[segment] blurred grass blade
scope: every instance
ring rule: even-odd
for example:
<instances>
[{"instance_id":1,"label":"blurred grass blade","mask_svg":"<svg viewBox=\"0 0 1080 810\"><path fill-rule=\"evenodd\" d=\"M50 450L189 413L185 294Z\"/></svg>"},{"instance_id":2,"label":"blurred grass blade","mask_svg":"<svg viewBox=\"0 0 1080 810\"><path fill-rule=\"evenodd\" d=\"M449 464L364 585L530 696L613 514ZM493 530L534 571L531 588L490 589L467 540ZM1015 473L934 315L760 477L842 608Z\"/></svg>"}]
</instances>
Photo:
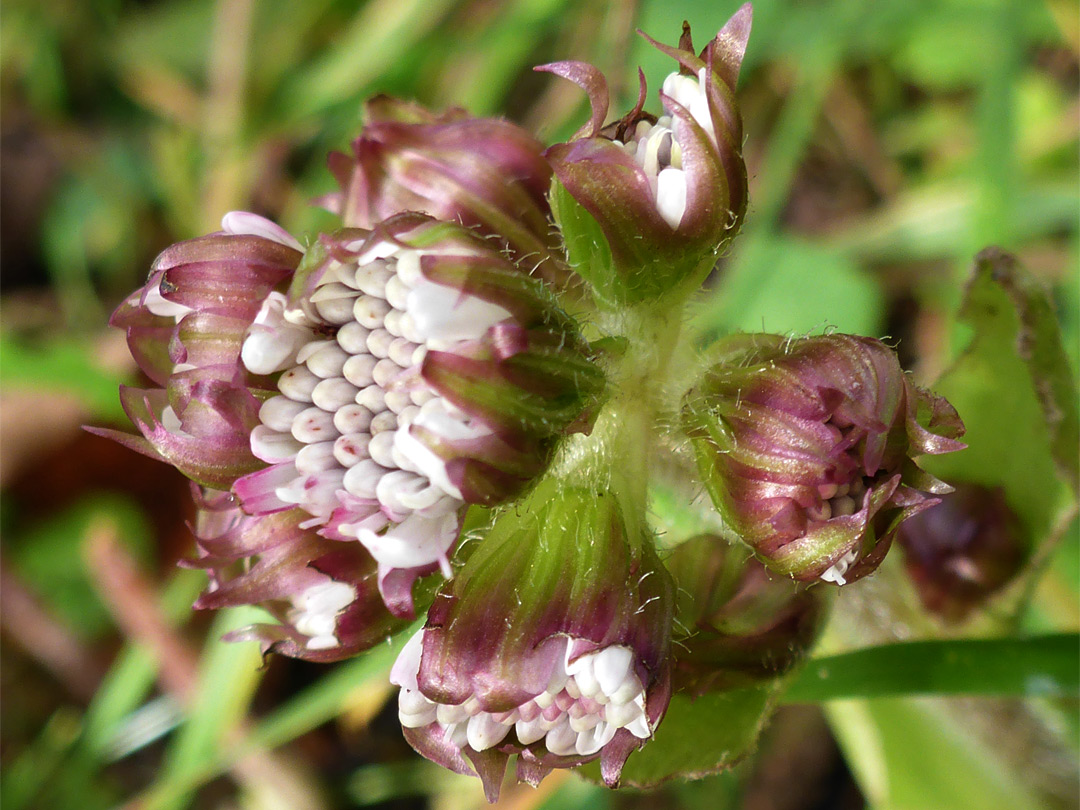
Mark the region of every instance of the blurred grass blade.
<instances>
[{"instance_id":1,"label":"blurred grass blade","mask_svg":"<svg viewBox=\"0 0 1080 810\"><path fill-rule=\"evenodd\" d=\"M175 769L167 773L135 801L145 810L172 807L188 793L218 776L246 755L256 750L268 750L282 746L337 716L353 692L362 689L373 681L386 679L393 663L405 642L415 631L415 627L399 634L384 646L377 647L350 661L339 665L319 681L253 725L242 743L214 752L203 751L206 755L199 763L189 762L186 770ZM245 646L255 650L254 645L221 645L226 646Z\"/></svg>"},{"instance_id":2,"label":"blurred grass blade","mask_svg":"<svg viewBox=\"0 0 1080 810\"><path fill-rule=\"evenodd\" d=\"M811 660L796 678L782 699L788 703L829 701L849 698L929 694L940 695L1016 696L1020 697L1075 696L1080 688L1080 635L1065 633L1026 639L968 639L907 642L870 648Z\"/></svg>"},{"instance_id":3,"label":"blurred grass blade","mask_svg":"<svg viewBox=\"0 0 1080 810\"><path fill-rule=\"evenodd\" d=\"M114 737L128 715L135 711L152 688L158 668L151 652L139 646L130 646L121 651L102 683L85 716L82 742L91 750L103 755L112 749ZM176 572L164 589L160 602L163 613L169 620L179 623L189 615L192 603L205 584L205 573L198 571L181 569Z\"/></svg>"},{"instance_id":4,"label":"blurred grass blade","mask_svg":"<svg viewBox=\"0 0 1080 810\"><path fill-rule=\"evenodd\" d=\"M832 728L869 807L879 810L1027 810L1048 807L1035 796L1029 780L1037 777L1011 766L1007 757L973 733L962 713L953 714L944 701L927 698L913 699L896 698L832 703L826 709Z\"/></svg>"},{"instance_id":5,"label":"blurred grass blade","mask_svg":"<svg viewBox=\"0 0 1080 810\"><path fill-rule=\"evenodd\" d=\"M178 732L168 753L161 778L166 781L199 770L205 763L217 759L230 731L237 729L247 712L248 706L262 675L262 658L257 645L242 643L230 644L220 641L223 634L264 619L264 612L252 607L239 607L219 612L208 636L194 697L187 720ZM148 806L157 809L185 807L188 799L182 793Z\"/></svg>"}]
</instances>

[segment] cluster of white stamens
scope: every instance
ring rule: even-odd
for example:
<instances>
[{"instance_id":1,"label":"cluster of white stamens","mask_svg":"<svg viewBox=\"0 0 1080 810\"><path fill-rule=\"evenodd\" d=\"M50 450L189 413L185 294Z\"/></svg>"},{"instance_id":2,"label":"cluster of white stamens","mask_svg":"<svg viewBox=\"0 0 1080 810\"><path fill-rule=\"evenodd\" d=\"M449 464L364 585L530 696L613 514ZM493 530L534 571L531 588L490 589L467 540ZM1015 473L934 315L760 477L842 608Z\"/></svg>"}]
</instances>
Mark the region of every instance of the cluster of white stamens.
<instances>
[{"instance_id":1,"label":"cluster of white stamens","mask_svg":"<svg viewBox=\"0 0 1080 810\"><path fill-rule=\"evenodd\" d=\"M254 455L273 466L248 483L241 479L236 489L246 503L263 502L268 510L296 504L313 516L310 526L324 525L334 516L334 530L342 536L359 538L383 569L420 567L438 562L449 575L446 552L456 538L462 493L448 478L445 463L409 430L415 424L449 441L490 436L490 429L473 421L423 382L418 369L428 349L451 350L457 343L481 337L489 327L511 316L503 307L428 280L420 273L421 252L381 241L349 263L332 262L299 308L287 310L284 295L273 293L267 298L243 345L241 359L250 372L261 375L282 372L277 383L280 394L263 403L250 441Z\"/></svg>"},{"instance_id":2,"label":"cluster of white stamens","mask_svg":"<svg viewBox=\"0 0 1080 810\"><path fill-rule=\"evenodd\" d=\"M652 186L658 211L663 219L673 228L678 228L686 210L687 198L687 184L682 162L682 149L675 135L671 113L668 111L653 124L643 120L639 122L624 147L643 169ZM663 94L684 107L715 143L715 134L706 94L706 68L702 68L696 78L677 73L669 74L663 85Z\"/></svg>"},{"instance_id":3,"label":"cluster of white stamens","mask_svg":"<svg viewBox=\"0 0 1080 810\"><path fill-rule=\"evenodd\" d=\"M651 737L651 731L645 711L645 692L634 670L634 654L629 647L616 645L570 659L574 643L563 639L566 648L560 657L546 691L510 711L495 713L483 711L474 697L458 705L436 704L420 692L417 683L424 630L413 637L402 651L391 675L391 681L402 688L399 694L399 720L405 728L421 728L437 722L446 738L459 748L467 745L476 751L483 751L504 742L511 733L518 744L526 746L542 741L548 752L562 756L591 756L609 743L619 729L624 728L640 739Z\"/></svg>"}]
</instances>

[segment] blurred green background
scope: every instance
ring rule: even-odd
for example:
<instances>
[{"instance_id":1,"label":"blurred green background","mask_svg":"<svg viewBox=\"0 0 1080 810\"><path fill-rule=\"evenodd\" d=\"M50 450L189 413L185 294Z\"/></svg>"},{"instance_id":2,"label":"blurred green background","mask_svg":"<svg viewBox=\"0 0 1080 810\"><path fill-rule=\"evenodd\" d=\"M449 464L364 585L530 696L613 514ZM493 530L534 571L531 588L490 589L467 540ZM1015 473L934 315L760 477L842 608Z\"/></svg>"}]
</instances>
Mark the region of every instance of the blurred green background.
<instances>
[{"instance_id":1,"label":"blurred green background","mask_svg":"<svg viewBox=\"0 0 1080 810\"><path fill-rule=\"evenodd\" d=\"M104 327L111 309L142 281L155 254L172 242L216 229L223 212L240 207L270 216L298 235L334 226L333 217L308 203L334 187L324 157L356 137L364 98L382 92L514 119L548 142L570 135L586 115L580 90L530 68L556 59L583 59L602 67L625 100L641 64L650 82L650 105L669 66L633 29L673 43L685 17L702 45L738 6L729 0L369 0L145 0L7 0L0 11L0 258L2 265L0 526L3 536L0 794L4 808L471 808L483 805L479 784L420 761L401 739L385 673L388 649L330 668L277 659L261 670L255 649L217 641L226 629L252 621L251 610L192 616L189 607L204 578L174 565L190 551L188 486L172 470L81 432L81 423L123 423L115 388L134 374L122 337ZM922 384L937 380L968 336L955 315L973 254L990 243L1011 250L1052 295L1075 376L1080 319L1078 150L1080 13L1071 0L759 0L740 87L752 197L745 226L694 316L705 330L844 331L892 338ZM537 790L506 790L501 806L517 808L940 808L1077 807L1075 703L889 698L782 707L755 754L729 773L648 793L611 793L558 773ZM958 632L905 616L887 571L841 595L828 641L835 649L912 636L1078 629L1080 560L1075 524L1064 509L1045 550L1029 609L1011 625L993 612Z\"/></svg>"}]
</instances>

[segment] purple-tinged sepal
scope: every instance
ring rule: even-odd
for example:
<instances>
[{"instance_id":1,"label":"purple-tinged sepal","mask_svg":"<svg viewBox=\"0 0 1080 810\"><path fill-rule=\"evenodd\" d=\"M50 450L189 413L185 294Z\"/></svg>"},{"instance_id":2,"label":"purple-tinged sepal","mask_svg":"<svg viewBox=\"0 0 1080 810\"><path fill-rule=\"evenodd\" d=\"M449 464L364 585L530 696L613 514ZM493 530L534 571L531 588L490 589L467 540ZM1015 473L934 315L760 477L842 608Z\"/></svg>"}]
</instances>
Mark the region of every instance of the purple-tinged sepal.
<instances>
[{"instance_id":1,"label":"purple-tinged sepal","mask_svg":"<svg viewBox=\"0 0 1080 810\"><path fill-rule=\"evenodd\" d=\"M554 145L546 151L557 181L552 192L552 208L564 238L572 267L590 282L598 299L625 304L655 300L670 295L683 297L697 288L740 228L747 203L746 169L742 156L742 124L734 90L750 31L751 7L744 5L698 56L692 48L688 25L676 49L649 41L676 61L679 69L666 78L659 95L664 110L660 118L643 111L646 95L643 76L637 106L622 118L604 128L609 102L606 81L597 69L584 63L564 62L539 67L575 82L588 93L592 107L591 123L568 142Z\"/></svg>"},{"instance_id":2,"label":"purple-tinged sepal","mask_svg":"<svg viewBox=\"0 0 1080 810\"><path fill-rule=\"evenodd\" d=\"M821 631L826 613L828 591L792 581L769 571L740 545L732 545L715 535L700 535L679 545L664 561L677 586L677 626L685 635L673 645L673 681L675 690L697 696L709 692L743 688L784 675L805 658Z\"/></svg>"},{"instance_id":3,"label":"purple-tinged sepal","mask_svg":"<svg viewBox=\"0 0 1080 810\"><path fill-rule=\"evenodd\" d=\"M212 584L195 603L196 609L218 609L240 605L258 605L278 620L277 624L258 624L229 633L228 641L259 641L264 654L274 653L317 662L329 662L351 657L380 643L406 626L406 621L392 616L385 606L378 587L376 562L360 544L334 542L303 526L309 516L299 509L258 516L245 515L238 507L235 497L225 492L196 490L197 516L194 528L200 556L187 565L207 569Z\"/></svg>"},{"instance_id":4,"label":"purple-tinged sepal","mask_svg":"<svg viewBox=\"0 0 1080 810\"><path fill-rule=\"evenodd\" d=\"M962 450L963 425L953 408L943 399L914 386L901 369L894 351L878 340L844 334L797 339L761 334L733 336L718 346L718 361L684 399L683 423L692 440L700 473L713 501L732 533L751 546L768 568L800 580L819 580L842 585L872 572L884 556L901 521L933 505L950 488L915 466L913 457Z\"/></svg>"},{"instance_id":5,"label":"purple-tinged sepal","mask_svg":"<svg viewBox=\"0 0 1080 810\"><path fill-rule=\"evenodd\" d=\"M514 257L551 283L564 284L569 274L560 256L558 240L550 225L547 195L552 171L543 156L543 147L532 135L509 121L473 117L456 108L437 115L415 104L381 96L366 103L367 124L353 144L353 154L331 153L329 163L342 191L323 199L326 206L340 214L345 225L371 229L380 221L406 211L420 211L443 221L460 223L500 242Z\"/></svg>"},{"instance_id":6,"label":"purple-tinged sepal","mask_svg":"<svg viewBox=\"0 0 1080 810\"><path fill-rule=\"evenodd\" d=\"M483 779L489 800L495 801L509 755L518 754L518 778L535 784L553 768L572 767L599 757L604 782L616 786L626 757L650 738L667 708L671 690L669 651L674 594L672 580L657 557L650 538L629 537L616 498L608 491L563 486L551 480L541 483L520 505L502 513L456 575L435 595L425 627L406 645L390 677L400 687L399 714L407 739L421 754L459 773L476 773Z\"/></svg>"},{"instance_id":7,"label":"purple-tinged sepal","mask_svg":"<svg viewBox=\"0 0 1080 810\"><path fill-rule=\"evenodd\" d=\"M970 483L956 483L954 491L942 496L939 506L914 516L898 528L897 541L904 553L906 569L914 584L924 607L947 622L960 622L1008 585L1020 571L1031 553L1021 519L1008 504L1003 490Z\"/></svg>"},{"instance_id":8,"label":"purple-tinged sepal","mask_svg":"<svg viewBox=\"0 0 1080 810\"><path fill-rule=\"evenodd\" d=\"M110 324L126 330L130 351L141 369L159 388L148 389L121 388L121 400L126 413L140 431L141 437L105 430L94 430L148 455L166 461L200 484L226 490L236 478L262 466L249 449L248 434L257 422L259 404L256 395L265 386L246 372L240 362L241 347L263 299L276 287L286 284L302 258L300 243L275 224L249 213L233 212L223 217L223 231L170 246L156 258L146 284L126 299L115 312Z\"/></svg>"},{"instance_id":9,"label":"purple-tinged sepal","mask_svg":"<svg viewBox=\"0 0 1080 810\"><path fill-rule=\"evenodd\" d=\"M494 244L464 227L411 212L390 218L370 232L352 229L324 236L309 251L286 292L268 295L244 344L242 358L248 370L274 380L279 393L263 401L251 437L251 452L268 466L239 479L232 489L248 514L269 514L299 506L325 537L360 541L378 562L380 587L393 613L412 616L410 591L413 580L440 567L446 576L466 503L493 505L516 497L547 467L559 438L576 424L604 383L573 321L559 307L542 282L508 259Z\"/></svg>"}]
</instances>

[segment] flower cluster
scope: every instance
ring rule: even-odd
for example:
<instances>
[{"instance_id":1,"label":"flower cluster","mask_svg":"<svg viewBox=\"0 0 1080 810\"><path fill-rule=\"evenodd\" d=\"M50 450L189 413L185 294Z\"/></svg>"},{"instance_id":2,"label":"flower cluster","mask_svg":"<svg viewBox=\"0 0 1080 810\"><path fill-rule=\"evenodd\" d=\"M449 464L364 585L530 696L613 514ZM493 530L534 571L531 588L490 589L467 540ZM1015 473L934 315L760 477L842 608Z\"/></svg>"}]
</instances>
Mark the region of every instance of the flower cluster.
<instances>
[{"instance_id":1,"label":"flower cluster","mask_svg":"<svg viewBox=\"0 0 1080 810\"><path fill-rule=\"evenodd\" d=\"M818 637L823 589L784 578L845 584L875 569L901 521L929 507L946 488L913 466L912 456L956 450L962 425L946 402L912 385L881 341L842 335L792 341L769 335L733 336L714 346L711 365L690 385L694 340L681 340L684 307L741 225L748 196L735 85L751 28L748 4L697 54L686 26L677 48L653 43L676 63L659 92L661 115L648 114L645 82L634 110L609 123L606 81L592 66L564 61L540 68L582 85L592 104L591 120L572 140L546 148L512 123L377 98L352 152L329 157L340 190L321 201L341 217L341 228L300 241L261 216L230 212L219 232L171 246L157 258L148 279L113 315L149 385L120 391L136 434L97 430L179 469L193 482L197 554L185 564L206 569L211 584L195 606L260 605L275 621L233 633L274 653L330 662L362 652L425 615L391 671L404 735L420 753L454 771L479 775L493 801L512 755L519 779L535 784L549 771L598 760L602 780L615 787L628 757L653 738L675 690L697 695L771 681L797 663ZM690 443L726 532L687 539L664 560L648 518L649 477L656 455L674 443ZM673 645L673 628L691 629Z\"/></svg>"}]
</instances>

